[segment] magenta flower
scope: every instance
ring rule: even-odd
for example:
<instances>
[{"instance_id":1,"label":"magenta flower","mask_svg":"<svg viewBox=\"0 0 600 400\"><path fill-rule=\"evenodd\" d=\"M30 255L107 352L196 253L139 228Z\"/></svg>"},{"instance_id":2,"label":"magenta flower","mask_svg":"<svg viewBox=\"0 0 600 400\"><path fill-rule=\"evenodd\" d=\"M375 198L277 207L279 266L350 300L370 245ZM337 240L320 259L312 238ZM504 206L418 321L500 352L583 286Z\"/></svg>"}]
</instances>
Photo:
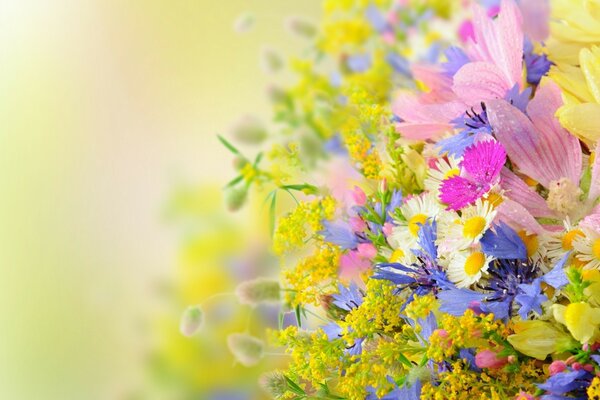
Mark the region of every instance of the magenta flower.
<instances>
[{"instance_id":1,"label":"magenta flower","mask_svg":"<svg viewBox=\"0 0 600 400\"><path fill-rule=\"evenodd\" d=\"M440 199L443 203L448 204L448 209L454 210L458 210L474 202L490 190L499 180L501 170L506 160L506 152L501 144L492 140L487 140L473 144L466 149L461 164L461 175L448 178L442 184L440 190Z\"/></svg>"}]
</instances>

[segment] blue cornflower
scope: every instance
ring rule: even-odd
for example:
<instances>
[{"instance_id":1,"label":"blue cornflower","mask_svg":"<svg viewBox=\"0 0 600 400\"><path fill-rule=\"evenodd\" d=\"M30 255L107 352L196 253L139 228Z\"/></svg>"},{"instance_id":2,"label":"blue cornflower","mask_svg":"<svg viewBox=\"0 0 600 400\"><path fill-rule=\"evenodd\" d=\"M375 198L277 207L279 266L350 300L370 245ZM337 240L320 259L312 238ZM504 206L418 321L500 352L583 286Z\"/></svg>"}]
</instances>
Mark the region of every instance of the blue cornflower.
<instances>
[{"instance_id":1,"label":"blue cornflower","mask_svg":"<svg viewBox=\"0 0 600 400\"><path fill-rule=\"evenodd\" d=\"M412 77L412 73L410 69L410 64L408 60L402 56L397 53L393 52L389 52L386 56L386 60L390 66L394 69L394 71L403 75L409 78Z\"/></svg>"},{"instance_id":2,"label":"blue cornflower","mask_svg":"<svg viewBox=\"0 0 600 400\"><path fill-rule=\"evenodd\" d=\"M323 150L328 153L331 154L343 155L347 155L347 151L343 144L340 134L336 134L325 142L323 146Z\"/></svg>"},{"instance_id":3,"label":"blue cornflower","mask_svg":"<svg viewBox=\"0 0 600 400\"><path fill-rule=\"evenodd\" d=\"M521 93L518 84L515 84L506 94L504 98L505 100L518 109L522 112L526 114L526 109L530 99L532 90L530 87L525 88Z\"/></svg>"},{"instance_id":4,"label":"blue cornflower","mask_svg":"<svg viewBox=\"0 0 600 400\"><path fill-rule=\"evenodd\" d=\"M343 249L355 249L359 243L357 237L348 224L340 221L336 222L327 221L323 221L324 230L323 230L318 233L324 236L325 241L339 246Z\"/></svg>"},{"instance_id":5,"label":"blue cornflower","mask_svg":"<svg viewBox=\"0 0 600 400\"><path fill-rule=\"evenodd\" d=\"M526 38L524 44L524 59L526 66L527 76L526 78L528 83L533 84L538 84L543 76L547 74L550 68L553 64L547 57L545 54L537 54L533 52L533 45L531 41Z\"/></svg>"},{"instance_id":6,"label":"blue cornflower","mask_svg":"<svg viewBox=\"0 0 600 400\"><path fill-rule=\"evenodd\" d=\"M477 136L484 134L492 134L492 128L488 120L485 103L481 102L481 111L477 110L473 107L467 111L461 116L452 121L453 127L459 131L456 135L439 141L437 145L441 154L447 152L447 153L456 158L461 157L465 149L473 143Z\"/></svg>"},{"instance_id":7,"label":"blue cornflower","mask_svg":"<svg viewBox=\"0 0 600 400\"><path fill-rule=\"evenodd\" d=\"M541 304L549 299L541 291L541 278L537 278L530 284L522 284L518 285L519 289L521 293L515 296L515 301L521 306L519 313L522 319L526 319L530 311L534 311L541 316L542 312Z\"/></svg>"},{"instance_id":8,"label":"blue cornflower","mask_svg":"<svg viewBox=\"0 0 600 400\"><path fill-rule=\"evenodd\" d=\"M460 47L452 46L446 49L444 53L446 57L447 61L441 64L444 72L447 76L453 77L459 69L466 64L470 62L469 58Z\"/></svg>"},{"instance_id":9,"label":"blue cornflower","mask_svg":"<svg viewBox=\"0 0 600 400\"><path fill-rule=\"evenodd\" d=\"M376 394L376 389L372 387L366 388L369 393L365 400L419 400L421 394L422 386L421 382L417 379L413 384L409 386L405 384L400 388L391 377L388 377L388 381L394 384L395 388L394 390L380 398Z\"/></svg>"},{"instance_id":10,"label":"blue cornflower","mask_svg":"<svg viewBox=\"0 0 600 400\"><path fill-rule=\"evenodd\" d=\"M527 258L527 251L524 242L516 232L509 226L505 223L501 222L492 229L487 230L480 241L484 253L499 259L523 259Z\"/></svg>"},{"instance_id":11,"label":"blue cornflower","mask_svg":"<svg viewBox=\"0 0 600 400\"><path fill-rule=\"evenodd\" d=\"M545 383L536 385L541 389L550 392L540 398L545 399L558 399L563 398L558 396L552 397L554 395L570 394L584 396L579 398L586 399L585 391L590 384L594 375L582 369L580 370L566 370L550 377Z\"/></svg>"},{"instance_id":12,"label":"blue cornflower","mask_svg":"<svg viewBox=\"0 0 600 400\"><path fill-rule=\"evenodd\" d=\"M329 323L323 326L321 326L321 328L325 333L329 341L339 338L342 336L342 329L337 323L333 322L329 322Z\"/></svg>"},{"instance_id":13,"label":"blue cornflower","mask_svg":"<svg viewBox=\"0 0 600 400\"><path fill-rule=\"evenodd\" d=\"M332 295L333 299L334 299L333 304L342 309L347 311L351 311L352 309L357 308L362 304L363 300L363 294L358 287L353 281L348 288L347 288L340 283L338 287L340 293Z\"/></svg>"},{"instance_id":14,"label":"blue cornflower","mask_svg":"<svg viewBox=\"0 0 600 400\"><path fill-rule=\"evenodd\" d=\"M565 265L568 260L570 256L571 252L569 252L564 255L554 267L554 268L544 275L542 278L543 281L556 289L559 289L565 286L570 282L566 275L564 269Z\"/></svg>"},{"instance_id":15,"label":"blue cornflower","mask_svg":"<svg viewBox=\"0 0 600 400\"><path fill-rule=\"evenodd\" d=\"M346 59L346 64L351 71L358 73L367 71L371 66L371 56L368 54L356 54L354 55L348 56L347 61Z\"/></svg>"},{"instance_id":16,"label":"blue cornflower","mask_svg":"<svg viewBox=\"0 0 600 400\"><path fill-rule=\"evenodd\" d=\"M379 8L373 4L370 4L365 11L365 16L368 21L375 30L380 33L384 32L390 28L390 27L385 17Z\"/></svg>"}]
</instances>

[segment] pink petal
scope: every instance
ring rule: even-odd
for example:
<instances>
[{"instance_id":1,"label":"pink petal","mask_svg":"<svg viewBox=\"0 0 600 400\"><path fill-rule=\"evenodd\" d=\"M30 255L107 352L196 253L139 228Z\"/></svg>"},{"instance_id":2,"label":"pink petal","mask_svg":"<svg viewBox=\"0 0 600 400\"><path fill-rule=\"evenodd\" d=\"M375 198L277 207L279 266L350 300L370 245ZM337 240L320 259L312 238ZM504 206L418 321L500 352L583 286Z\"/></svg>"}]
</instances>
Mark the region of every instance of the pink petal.
<instances>
[{"instance_id":1,"label":"pink petal","mask_svg":"<svg viewBox=\"0 0 600 400\"><path fill-rule=\"evenodd\" d=\"M503 100L491 100L486 103L488 117L496 137L504 147L511 161L515 163L520 171L547 187L551 181L557 179L554 171L562 168L559 164L560 157L555 156L553 147L549 146L545 137L537 132L532 122L519 110Z\"/></svg>"},{"instance_id":2,"label":"pink petal","mask_svg":"<svg viewBox=\"0 0 600 400\"><path fill-rule=\"evenodd\" d=\"M467 64L460 68L454 76L453 90L461 100L470 106L479 105L481 101L492 99L503 98L510 88L504 78L502 71L495 65L488 62L473 62Z\"/></svg>"},{"instance_id":3,"label":"pink petal","mask_svg":"<svg viewBox=\"0 0 600 400\"><path fill-rule=\"evenodd\" d=\"M576 185L578 185L582 169L582 154L579 140L564 129L555 116L556 112L563 104L560 90L556 84L548 80L544 80L542 85L537 90L534 99L530 101L527 107L527 112L533 123L540 137L540 145L544 148L554 167L550 172L555 180L565 177L569 179Z\"/></svg>"},{"instance_id":4,"label":"pink petal","mask_svg":"<svg viewBox=\"0 0 600 400\"><path fill-rule=\"evenodd\" d=\"M427 100L427 102L434 102L438 103L451 101L455 100L455 96L452 90L452 81L451 77L447 76L440 67L436 65L415 64L411 66L411 71L415 79L424 83L429 90L424 96Z\"/></svg>"},{"instance_id":5,"label":"pink petal","mask_svg":"<svg viewBox=\"0 0 600 400\"><path fill-rule=\"evenodd\" d=\"M444 203L448 205L448 209L453 210L458 210L468 205L473 203L487 191L487 188L483 188L475 183L461 176L454 176L442 182L440 189L440 200Z\"/></svg>"},{"instance_id":6,"label":"pink petal","mask_svg":"<svg viewBox=\"0 0 600 400\"><path fill-rule=\"evenodd\" d=\"M455 102L441 103L422 103L418 97L407 93L402 93L396 98L392 107L394 114L404 120L396 125L396 129L403 134L405 138L422 140L439 136L440 135L452 128L451 121L463 113L465 108L463 104Z\"/></svg>"},{"instance_id":7,"label":"pink petal","mask_svg":"<svg viewBox=\"0 0 600 400\"><path fill-rule=\"evenodd\" d=\"M540 42L545 41L549 34L550 8L549 0L528 0L519 2L519 7L524 21L528 21L523 27L524 33L532 40Z\"/></svg>"},{"instance_id":8,"label":"pink petal","mask_svg":"<svg viewBox=\"0 0 600 400\"><path fill-rule=\"evenodd\" d=\"M493 140L481 141L470 146L465 151L461 167L473 178L475 182L488 187L496 183L499 174L506 160L506 153L501 144Z\"/></svg>"},{"instance_id":9,"label":"pink petal","mask_svg":"<svg viewBox=\"0 0 600 400\"><path fill-rule=\"evenodd\" d=\"M598 152L600 149L600 142L596 144L596 145L594 162L592 166L590 188L588 196L589 199L593 200L600 196L600 155Z\"/></svg>"},{"instance_id":10,"label":"pink petal","mask_svg":"<svg viewBox=\"0 0 600 400\"><path fill-rule=\"evenodd\" d=\"M519 9L513 0L502 0L501 5L501 10L498 17L494 20L488 17L485 10L480 6L474 4L473 8L474 18L473 18L475 42L473 50L476 59L493 63L501 70L506 84L510 88L517 84L521 85L522 77L523 36L522 25L522 18Z\"/></svg>"},{"instance_id":11,"label":"pink petal","mask_svg":"<svg viewBox=\"0 0 600 400\"><path fill-rule=\"evenodd\" d=\"M555 213L548 207L546 201L520 178L507 168L503 168L501 172L501 185L505 192L505 196L523 206L535 217L556 217Z\"/></svg>"},{"instance_id":12,"label":"pink petal","mask_svg":"<svg viewBox=\"0 0 600 400\"><path fill-rule=\"evenodd\" d=\"M509 199L505 199L498 207L498 219L517 229L524 229L532 233L541 234L545 232L544 229L524 207L515 201Z\"/></svg>"}]
</instances>

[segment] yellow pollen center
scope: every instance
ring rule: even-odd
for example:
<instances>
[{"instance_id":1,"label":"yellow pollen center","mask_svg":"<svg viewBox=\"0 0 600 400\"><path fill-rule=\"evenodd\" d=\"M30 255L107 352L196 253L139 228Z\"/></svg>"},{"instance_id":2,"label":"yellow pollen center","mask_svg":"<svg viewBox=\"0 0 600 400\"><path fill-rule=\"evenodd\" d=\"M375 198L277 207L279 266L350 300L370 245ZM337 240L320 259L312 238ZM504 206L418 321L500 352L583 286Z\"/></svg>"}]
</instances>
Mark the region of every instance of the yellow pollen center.
<instances>
[{"instance_id":1,"label":"yellow pollen center","mask_svg":"<svg viewBox=\"0 0 600 400\"><path fill-rule=\"evenodd\" d=\"M455 176L459 175L460 172L458 168L453 168L449 170L444 174L444 179L446 179Z\"/></svg>"},{"instance_id":2,"label":"yellow pollen center","mask_svg":"<svg viewBox=\"0 0 600 400\"><path fill-rule=\"evenodd\" d=\"M581 230L577 229L576 229L569 231L563 236L562 241L562 249L567 251L573 249L573 240L578 236L584 236L584 234Z\"/></svg>"},{"instance_id":3,"label":"yellow pollen center","mask_svg":"<svg viewBox=\"0 0 600 400\"><path fill-rule=\"evenodd\" d=\"M463 236L468 239L473 239L477 237L484 230L486 225L486 219L480 216L476 216L471 218L470 218L464 223L463 228Z\"/></svg>"},{"instance_id":4,"label":"yellow pollen center","mask_svg":"<svg viewBox=\"0 0 600 400\"><path fill-rule=\"evenodd\" d=\"M527 235L525 231L523 230L522 230L518 232L519 237L522 239L525 245L527 252L527 257L532 257L537 251L539 247L539 240L536 234Z\"/></svg>"},{"instance_id":5,"label":"yellow pollen center","mask_svg":"<svg viewBox=\"0 0 600 400\"><path fill-rule=\"evenodd\" d=\"M464 269L466 273L470 276L474 276L483 268L485 261L485 255L481 252L475 252L468 256L465 262Z\"/></svg>"},{"instance_id":6,"label":"yellow pollen center","mask_svg":"<svg viewBox=\"0 0 600 400\"><path fill-rule=\"evenodd\" d=\"M495 208L500 205L503 201L503 199L501 195L497 193L493 192L490 192L487 197L487 201Z\"/></svg>"},{"instance_id":7,"label":"yellow pollen center","mask_svg":"<svg viewBox=\"0 0 600 400\"><path fill-rule=\"evenodd\" d=\"M417 237L418 233L420 229L420 225L425 224L427 217L425 214L417 214L411 218L410 219L408 223L409 232L410 232L412 236Z\"/></svg>"},{"instance_id":8,"label":"yellow pollen center","mask_svg":"<svg viewBox=\"0 0 600 400\"><path fill-rule=\"evenodd\" d=\"M396 249L392 254L390 258L390 262L394 263L397 262L404 257L405 254L403 250L399 249Z\"/></svg>"},{"instance_id":9,"label":"yellow pollen center","mask_svg":"<svg viewBox=\"0 0 600 400\"><path fill-rule=\"evenodd\" d=\"M597 239L593 242L592 247L592 254L596 259L600 259L600 239Z\"/></svg>"}]
</instances>

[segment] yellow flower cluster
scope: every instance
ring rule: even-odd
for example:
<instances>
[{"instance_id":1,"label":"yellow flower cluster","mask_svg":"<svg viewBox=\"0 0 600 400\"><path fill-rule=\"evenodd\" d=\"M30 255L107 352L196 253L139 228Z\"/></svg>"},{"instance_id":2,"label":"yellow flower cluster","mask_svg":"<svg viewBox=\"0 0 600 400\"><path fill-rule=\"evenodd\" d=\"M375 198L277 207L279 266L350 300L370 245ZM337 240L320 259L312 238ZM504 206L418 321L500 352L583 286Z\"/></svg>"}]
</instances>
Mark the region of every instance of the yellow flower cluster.
<instances>
[{"instance_id":1,"label":"yellow flower cluster","mask_svg":"<svg viewBox=\"0 0 600 400\"><path fill-rule=\"evenodd\" d=\"M600 379L599 377L595 377L592 381L591 385L588 387L587 391L588 399L593 400L600 400Z\"/></svg>"},{"instance_id":2,"label":"yellow flower cluster","mask_svg":"<svg viewBox=\"0 0 600 400\"><path fill-rule=\"evenodd\" d=\"M311 201L302 202L290 213L286 216L280 219L273 240L273 248L276 254L282 255L286 252L296 249L304 247L305 241L310 233L317 232L323 228L322 221L332 219L335 212L335 201L330 195L322 198Z\"/></svg>"},{"instance_id":3,"label":"yellow flower cluster","mask_svg":"<svg viewBox=\"0 0 600 400\"><path fill-rule=\"evenodd\" d=\"M400 296L394 294L396 289L395 285L388 281L382 280L371 279L367 281L366 294L360 307L353 309L340 324L349 337L357 338L371 336L376 333L391 333L396 331L401 328L404 322L400 315L401 308L405 300Z\"/></svg>"},{"instance_id":4,"label":"yellow flower cluster","mask_svg":"<svg viewBox=\"0 0 600 400\"><path fill-rule=\"evenodd\" d=\"M339 247L323 243L317 247L316 253L301 260L293 270L285 271L284 275L288 285L292 291L288 292L287 301L294 307L301 304L309 304L320 305L322 295L328 294L335 289L330 283L337 277L339 263L340 251ZM332 290L325 290L329 285Z\"/></svg>"},{"instance_id":5,"label":"yellow flower cluster","mask_svg":"<svg viewBox=\"0 0 600 400\"><path fill-rule=\"evenodd\" d=\"M543 371L535 367L534 362L522 363L518 373L509 373L502 369L492 370L485 372L476 372L471 370L461 361L455 361L449 370L439 375L439 385L424 384L421 394L421 398L436 400L469 400L473 399L490 400L503 400L512 398L521 391L534 393L537 388L533 382L540 381Z\"/></svg>"},{"instance_id":6,"label":"yellow flower cluster","mask_svg":"<svg viewBox=\"0 0 600 400\"><path fill-rule=\"evenodd\" d=\"M484 316L477 316L472 310L468 309L463 316L458 317L446 314L442 316L439 322L440 329L436 330L430 338L430 346L427 353L428 357L436 361L440 362L449 357L455 356L460 348L486 348L488 345L488 340L483 338L486 333L495 332L504 338L508 335L508 330L502 321L494 321L494 314L488 314Z\"/></svg>"}]
</instances>

